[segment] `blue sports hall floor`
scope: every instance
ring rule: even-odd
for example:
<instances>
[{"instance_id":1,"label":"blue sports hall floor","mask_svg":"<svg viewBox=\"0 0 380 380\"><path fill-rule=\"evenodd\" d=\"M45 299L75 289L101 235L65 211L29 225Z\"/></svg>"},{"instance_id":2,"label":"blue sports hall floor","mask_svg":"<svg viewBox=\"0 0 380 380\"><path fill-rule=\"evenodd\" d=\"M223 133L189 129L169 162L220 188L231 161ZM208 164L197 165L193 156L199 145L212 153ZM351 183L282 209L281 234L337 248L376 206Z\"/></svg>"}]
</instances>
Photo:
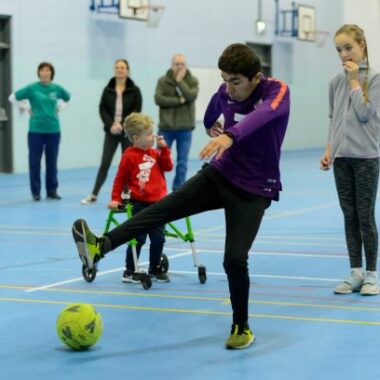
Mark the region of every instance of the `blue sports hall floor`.
<instances>
[{"instance_id":1,"label":"blue sports hall floor","mask_svg":"<svg viewBox=\"0 0 380 380\"><path fill-rule=\"evenodd\" d=\"M164 249L170 263L170 283L155 283L146 291L138 284L121 283L126 247L120 247L101 262L95 282L89 283L82 278L81 266L71 235L71 223L82 216L96 232L102 233L108 212L106 208L116 168L111 169L97 204L82 206L79 201L91 191L97 168L67 170L59 172L61 201L33 202L30 197L27 175L0 175L0 380L39 378L58 380L65 379L193 379L255 379L260 380L297 379L301 380L379 378L378 349L380 338L380 297L363 297L358 294L339 296L333 294L333 288L349 273L341 212L337 200L332 173L319 171L320 150L283 152L282 163L282 180L284 189L279 202L274 202L267 212L250 256L251 289L250 294L250 324L256 336L256 342L246 350L230 351L223 347L230 330L231 314L227 284L222 265L225 230L223 212L217 211L192 217L197 257L207 269L207 282L200 284L189 244L176 239L168 239ZM82 352L69 351L56 336L56 318L67 303L92 303L102 315L104 326L103 336L93 348ZM190 176L202 165L198 160L190 162ZM147 265L148 254L145 249L141 256L141 266Z\"/></svg>"}]
</instances>

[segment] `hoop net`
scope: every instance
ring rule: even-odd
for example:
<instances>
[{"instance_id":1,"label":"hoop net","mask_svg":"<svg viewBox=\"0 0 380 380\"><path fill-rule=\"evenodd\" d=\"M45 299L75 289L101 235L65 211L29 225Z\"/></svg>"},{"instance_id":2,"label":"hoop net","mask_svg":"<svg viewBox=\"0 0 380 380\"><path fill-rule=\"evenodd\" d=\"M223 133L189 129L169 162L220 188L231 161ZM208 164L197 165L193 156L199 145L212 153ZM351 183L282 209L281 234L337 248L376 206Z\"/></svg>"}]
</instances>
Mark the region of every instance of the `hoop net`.
<instances>
[{"instance_id":1,"label":"hoop net","mask_svg":"<svg viewBox=\"0 0 380 380\"><path fill-rule=\"evenodd\" d=\"M165 8L164 6L150 6L149 9L149 16L146 22L146 25L151 28L157 28L159 24Z\"/></svg>"},{"instance_id":2,"label":"hoop net","mask_svg":"<svg viewBox=\"0 0 380 380\"><path fill-rule=\"evenodd\" d=\"M330 34L330 32L328 31L305 31L306 40L310 41L314 41L314 42L318 48L323 48L325 45L327 41Z\"/></svg>"}]
</instances>

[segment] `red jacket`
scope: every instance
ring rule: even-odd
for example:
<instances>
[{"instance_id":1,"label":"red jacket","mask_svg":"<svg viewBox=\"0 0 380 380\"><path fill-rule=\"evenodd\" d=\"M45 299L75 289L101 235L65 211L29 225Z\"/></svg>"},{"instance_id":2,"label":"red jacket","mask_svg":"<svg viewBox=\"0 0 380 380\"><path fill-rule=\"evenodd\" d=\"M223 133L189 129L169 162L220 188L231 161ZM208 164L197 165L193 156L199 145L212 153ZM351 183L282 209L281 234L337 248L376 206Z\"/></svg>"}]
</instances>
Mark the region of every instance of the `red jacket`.
<instances>
[{"instance_id":1,"label":"red jacket","mask_svg":"<svg viewBox=\"0 0 380 380\"><path fill-rule=\"evenodd\" d=\"M169 147L158 149L150 149L144 150L133 147L129 147L123 153L113 185L112 196L113 201L122 202L121 194L126 184L131 192L131 198L137 200L145 202L155 202L167 195L167 187L164 172L173 170L173 163Z\"/></svg>"}]
</instances>

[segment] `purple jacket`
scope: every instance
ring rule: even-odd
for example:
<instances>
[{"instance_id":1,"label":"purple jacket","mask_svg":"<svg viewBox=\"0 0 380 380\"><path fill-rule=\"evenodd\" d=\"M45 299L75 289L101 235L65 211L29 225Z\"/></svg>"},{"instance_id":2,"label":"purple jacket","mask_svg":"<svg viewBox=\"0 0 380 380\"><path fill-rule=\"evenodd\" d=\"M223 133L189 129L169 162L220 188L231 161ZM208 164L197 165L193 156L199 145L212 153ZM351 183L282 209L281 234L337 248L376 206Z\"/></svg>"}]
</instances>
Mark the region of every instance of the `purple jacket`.
<instances>
[{"instance_id":1,"label":"purple jacket","mask_svg":"<svg viewBox=\"0 0 380 380\"><path fill-rule=\"evenodd\" d=\"M279 166L281 147L287 127L290 108L290 99L289 88L284 82L271 78L263 78L248 99L242 102L232 100L226 92L226 85L222 84L218 90L213 96L207 108L204 119L205 128L211 128L220 116L224 116L224 129L233 136L233 145L225 151L221 159L217 160L214 158L211 163L226 179L238 187L250 193L278 200L280 190L282 190Z\"/></svg>"}]
</instances>

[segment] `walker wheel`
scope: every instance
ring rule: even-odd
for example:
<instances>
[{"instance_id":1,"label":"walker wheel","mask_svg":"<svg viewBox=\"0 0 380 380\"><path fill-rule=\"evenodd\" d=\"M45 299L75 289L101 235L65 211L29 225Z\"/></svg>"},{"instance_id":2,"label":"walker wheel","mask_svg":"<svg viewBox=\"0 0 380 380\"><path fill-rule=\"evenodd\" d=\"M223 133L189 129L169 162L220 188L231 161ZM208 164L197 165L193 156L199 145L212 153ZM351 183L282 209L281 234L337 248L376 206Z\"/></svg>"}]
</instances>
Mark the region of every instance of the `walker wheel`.
<instances>
[{"instance_id":1,"label":"walker wheel","mask_svg":"<svg viewBox=\"0 0 380 380\"><path fill-rule=\"evenodd\" d=\"M95 265L92 269L91 267L91 269L84 265L82 267L82 273L83 277L87 282L91 282L95 280L97 270Z\"/></svg>"},{"instance_id":2,"label":"walker wheel","mask_svg":"<svg viewBox=\"0 0 380 380\"><path fill-rule=\"evenodd\" d=\"M140 275L140 280L143 288L146 290L150 289L152 285L152 280L149 274L144 273Z\"/></svg>"},{"instance_id":3,"label":"walker wheel","mask_svg":"<svg viewBox=\"0 0 380 380\"><path fill-rule=\"evenodd\" d=\"M200 283L203 284L206 282L207 278L206 271L206 267L202 265L201 264L198 268L198 275Z\"/></svg>"},{"instance_id":4,"label":"walker wheel","mask_svg":"<svg viewBox=\"0 0 380 380\"><path fill-rule=\"evenodd\" d=\"M167 255L164 253L162 253L161 258L160 264L161 270L163 273L167 273L169 268L169 261Z\"/></svg>"}]
</instances>

